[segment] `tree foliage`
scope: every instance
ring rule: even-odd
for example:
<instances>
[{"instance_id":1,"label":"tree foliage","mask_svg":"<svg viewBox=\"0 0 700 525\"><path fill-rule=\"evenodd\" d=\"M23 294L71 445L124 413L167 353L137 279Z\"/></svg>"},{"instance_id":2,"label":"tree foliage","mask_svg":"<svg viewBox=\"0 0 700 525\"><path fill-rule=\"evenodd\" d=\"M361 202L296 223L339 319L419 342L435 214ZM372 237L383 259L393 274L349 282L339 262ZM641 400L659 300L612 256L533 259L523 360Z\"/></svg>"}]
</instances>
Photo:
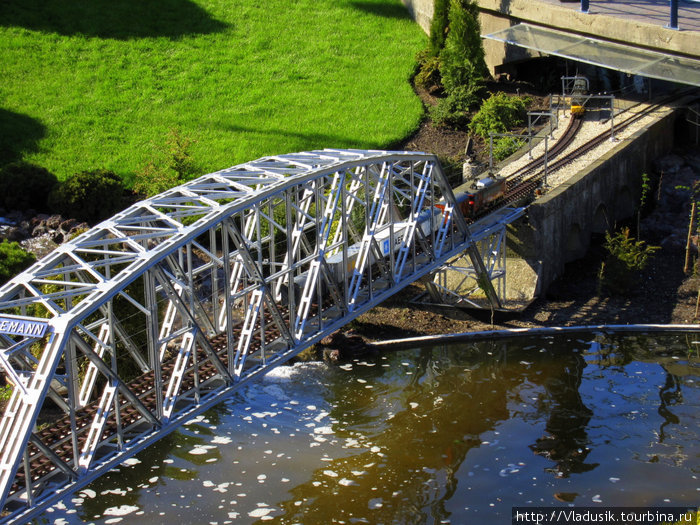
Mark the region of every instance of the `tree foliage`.
<instances>
[{"instance_id":1,"label":"tree foliage","mask_svg":"<svg viewBox=\"0 0 700 525\"><path fill-rule=\"evenodd\" d=\"M114 172L102 169L97 169L79 172L71 176L57 186L49 196L49 203L52 209L65 216L92 223L98 222L111 216L122 208L124 189L121 178Z\"/></svg>"},{"instance_id":2,"label":"tree foliage","mask_svg":"<svg viewBox=\"0 0 700 525\"><path fill-rule=\"evenodd\" d=\"M449 19L449 30L444 47L440 53L440 69L443 85L448 94L460 86L479 84L483 83L483 79L488 75L480 33L480 25L478 19L478 5L472 0L450 0Z\"/></svg>"},{"instance_id":3,"label":"tree foliage","mask_svg":"<svg viewBox=\"0 0 700 525\"><path fill-rule=\"evenodd\" d=\"M444 46L448 30L448 19L450 0L434 0L434 12L430 27L429 43L428 52L430 56L435 57L439 55Z\"/></svg>"},{"instance_id":4,"label":"tree foliage","mask_svg":"<svg viewBox=\"0 0 700 525\"><path fill-rule=\"evenodd\" d=\"M168 189L188 181L198 174L198 168L191 154L191 147L196 141L183 135L178 128L173 128L168 133L164 146L156 146L154 158L146 163L137 173L132 188L138 193L149 197L163 192Z\"/></svg>"}]
</instances>

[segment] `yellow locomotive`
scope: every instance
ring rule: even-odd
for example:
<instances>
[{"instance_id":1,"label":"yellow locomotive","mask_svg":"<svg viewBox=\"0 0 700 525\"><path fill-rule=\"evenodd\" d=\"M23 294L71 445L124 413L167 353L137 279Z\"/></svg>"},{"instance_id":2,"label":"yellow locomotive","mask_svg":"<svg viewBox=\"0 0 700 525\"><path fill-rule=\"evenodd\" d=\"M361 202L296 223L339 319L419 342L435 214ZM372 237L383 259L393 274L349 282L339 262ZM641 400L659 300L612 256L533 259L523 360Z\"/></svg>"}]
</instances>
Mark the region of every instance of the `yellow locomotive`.
<instances>
[{"instance_id":1,"label":"yellow locomotive","mask_svg":"<svg viewBox=\"0 0 700 525\"><path fill-rule=\"evenodd\" d=\"M586 97L588 93L588 79L584 77L577 77L579 76L573 78L573 83L569 100L570 104L570 110L572 117L579 118L584 114L585 110L584 106Z\"/></svg>"}]
</instances>

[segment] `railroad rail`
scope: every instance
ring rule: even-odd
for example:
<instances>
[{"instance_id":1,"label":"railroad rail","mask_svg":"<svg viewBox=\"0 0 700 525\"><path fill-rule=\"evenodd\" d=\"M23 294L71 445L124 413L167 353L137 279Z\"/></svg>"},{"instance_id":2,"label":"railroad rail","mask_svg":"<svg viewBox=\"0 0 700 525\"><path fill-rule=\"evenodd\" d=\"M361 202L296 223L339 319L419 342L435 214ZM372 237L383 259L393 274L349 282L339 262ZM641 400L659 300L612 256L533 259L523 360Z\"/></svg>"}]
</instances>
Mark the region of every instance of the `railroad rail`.
<instances>
[{"instance_id":1,"label":"railroad rail","mask_svg":"<svg viewBox=\"0 0 700 525\"><path fill-rule=\"evenodd\" d=\"M694 92L694 90L683 90L682 92L664 96L655 102L645 106L638 111L631 113L631 109L640 106L638 104L619 113L625 117L615 124L614 130L609 128L596 135L572 151L567 151L573 143L584 122L584 118L571 118L567 127L561 136L547 152L547 160L546 173L544 168L545 160L544 154L534 158L523 166L507 177L506 192L503 197L491 207L480 214L477 218L492 213L501 207L516 206L526 200L532 198L541 186L546 174L550 174L573 162L590 151L613 138L613 134L620 132L663 107L685 96Z\"/></svg>"}]
</instances>

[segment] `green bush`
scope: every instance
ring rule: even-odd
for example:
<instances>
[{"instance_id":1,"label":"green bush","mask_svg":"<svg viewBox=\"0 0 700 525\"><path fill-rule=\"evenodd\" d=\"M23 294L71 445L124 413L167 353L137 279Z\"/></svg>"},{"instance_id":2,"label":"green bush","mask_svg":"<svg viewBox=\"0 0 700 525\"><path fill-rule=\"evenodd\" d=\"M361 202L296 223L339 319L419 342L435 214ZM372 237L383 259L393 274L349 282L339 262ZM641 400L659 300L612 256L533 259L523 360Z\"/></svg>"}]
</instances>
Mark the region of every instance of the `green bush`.
<instances>
[{"instance_id":1,"label":"green bush","mask_svg":"<svg viewBox=\"0 0 700 525\"><path fill-rule=\"evenodd\" d=\"M440 71L443 85L449 94L460 86L469 86L482 83L488 72L485 62L478 18L478 5L472 0L450 0L449 17L449 32L445 41L445 45L440 54Z\"/></svg>"},{"instance_id":2,"label":"green bush","mask_svg":"<svg viewBox=\"0 0 700 525\"><path fill-rule=\"evenodd\" d=\"M194 178L198 173L199 169L194 161L190 151L191 147L196 141L188 137L184 137L178 128L172 128L169 132L164 146L154 146L154 160L150 161L136 173L133 185L134 192L150 197Z\"/></svg>"},{"instance_id":3,"label":"green bush","mask_svg":"<svg viewBox=\"0 0 700 525\"><path fill-rule=\"evenodd\" d=\"M514 153L526 143L522 140L512 137L505 136L494 139L493 144L493 157L497 162L505 159Z\"/></svg>"},{"instance_id":4,"label":"green bush","mask_svg":"<svg viewBox=\"0 0 700 525\"><path fill-rule=\"evenodd\" d=\"M488 138L491 133L505 133L514 127L523 123L527 105L528 99L515 96L510 96L504 93L497 93L488 98L483 104L479 111L472 119L469 128L472 132L484 138Z\"/></svg>"},{"instance_id":5,"label":"green bush","mask_svg":"<svg viewBox=\"0 0 700 525\"><path fill-rule=\"evenodd\" d=\"M473 106L477 104L480 99L480 90L477 86L471 85L459 86L454 90L445 98L440 100L437 105L430 108L429 112L433 125L457 128L463 127L467 125L469 121L469 109Z\"/></svg>"},{"instance_id":6,"label":"green bush","mask_svg":"<svg viewBox=\"0 0 700 525\"><path fill-rule=\"evenodd\" d=\"M10 242L4 239L0 244L0 283L3 284L11 278L34 263L35 259L34 255L22 249L20 245L16 242Z\"/></svg>"},{"instance_id":7,"label":"green bush","mask_svg":"<svg viewBox=\"0 0 700 525\"><path fill-rule=\"evenodd\" d=\"M608 253L602 266L599 276L601 286L613 293L625 294L638 284L641 271L646 267L650 259L660 247L647 245L644 241L631 238L629 228L625 228L614 234L607 232L604 247Z\"/></svg>"},{"instance_id":8,"label":"green bush","mask_svg":"<svg viewBox=\"0 0 700 525\"><path fill-rule=\"evenodd\" d=\"M114 172L102 169L80 172L71 176L56 187L49 196L49 204L53 210L67 217L73 218L91 223L95 223L111 216L122 208L124 189L121 178Z\"/></svg>"},{"instance_id":9,"label":"green bush","mask_svg":"<svg viewBox=\"0 0 700 525\"><path fill-rule=\"evenodd\" d=\"M9 210L25 210L32 209L38 211L48 211L48 195L58 183L56 176L44 168L33 164L22 162L17 162L5 166L0 172L0 202L3 207Z\"/></svg>"},{"instance_id":10,"label":"green bush","mask_svg":"<svg viewBox=\"0 0 700 525\"><path fill-rule=\"evenodd\" d=\"M421 87L428 89L439 86L441 83L440 70L440 61L439 56L430 56L427 51L422 51L417 57L417 72L414 78L415 85Z\"/></svg>"}]
</instances>

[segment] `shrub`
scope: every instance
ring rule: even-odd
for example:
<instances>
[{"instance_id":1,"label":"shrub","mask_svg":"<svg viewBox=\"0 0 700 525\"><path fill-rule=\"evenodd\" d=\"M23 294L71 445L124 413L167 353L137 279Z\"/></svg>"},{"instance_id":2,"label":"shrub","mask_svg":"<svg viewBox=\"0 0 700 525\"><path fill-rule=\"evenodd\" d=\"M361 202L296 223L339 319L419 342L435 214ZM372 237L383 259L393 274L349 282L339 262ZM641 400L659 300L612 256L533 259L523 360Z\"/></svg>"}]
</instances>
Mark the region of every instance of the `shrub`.
<instances>
[{"instance_id":1,"label":"shrub","mask_svg":"<svg viewBox=\"0 0 700 525\"><path fill-rule=\"evenodd\" d=\"M34 255L22 249L20 245L16 242L10 242L4 239L0 244L0 283L3 284L11 278L34 263L36 259Z\"/></svg>"},{"instance_id":2,"label":"shrub","mask_svg":"<svg viewBox=\"0 0 700 525\"><path fill-rule=\"evenodd\" d=\"M440 73L440 61L438 56L430 56L425 50L417 56L417 72L415 76L414 81L417 86L429 89L439 86L441 82Z\"/></svg>"},{"instance_id":3,"label":"shrub","mask_svg":"<svg viewBox=\"0 0 700 525\"><path fill-rule=\"evenodd\" d=\"M646 267L650 259L659 247L646 245L644 241L631 238L629 228L624 228L615 234L607 232L604 247L608 253L600 272L600 280L603 287L614 293L619 293L623 294L629 292L634 286L638 284L640 272Z\"/></svg>"},{"instance_id":4,"label":"shrub","mask_svg":"<svg viewBox=\"0 0 700 525\"><path fill-rule=\"evenodd\" d=\"M493 157L497 162L505 159L514 153L526 143L522 140L512 137L505 136L496 138L493 143Z\"/></svg>"},{"instance_id":5,"label":"shrub","mask_svg":"<svg viewBox=\"0 0 700 525\"><path fill-rule=\"evenodd\" d=\"M4 208L11 210L24 210L33 209L39 211L48 211L48 195L58 183L56 176L44 168L33 164L22 162L17 162L5 166L0 172L0 202Z\"/></svg>"},{"instance_id":6,"label":"shrub","mask_svg":"<svg viewBox=\"0 0 700 525\"><path fill-rule=\"evenodd\" d=\"M191 155L190 148L196 141L182 135L179 129L173 128L168 133L164 146L158 146L154 147L156 154L154 160L150 161L136 174L133 186L135 192L149 197L163 192L168 189L183 183L193 178L198 172L198 168Z\"/></svg>"},{"instance_id":7,"label":"shrub","mask_svg":"<svg viewBox=\"0 0 700 525\"><path fill-rule=\"evenodd\" d=\"M468 86L474 84L480 84L488 74L485 62L478 18L478 5L472 0L450 0L449 17L449 32L445 41L445 45L440 54L440 71L443 84L448 94L460 86Z\"/></svg>"},{"instance_id":8,"label":"shrub","mask_svg":"<svg viewBox=\"0 0 700 525\"><path fill-rule=\"evenodd\" d=\"M481 86L475 85L467 85L458 87L454 90L445 98L440 100L437 105L430 108L429 111L432 122L436 125L457 128L463 127L467 125L469 121L469 109L477 104L480 100Z\"/></svg>"},{"instance_id":9,"label":"shrub","mask_svg":"<svg viewBox=\"0 0 700 525\"><path fill-rule=\"evenodd\" d=\"M505 133L523 122L528 99L515 96L509 96L504 93L499 93L491 96L483 104L479 111L473 118L468 128L474 133L484 138L488 138L491 133Z\"/></svg>"},{"instance_id":10,"label":"shrub","mask_svg":"<svg viewBox=\"0 0 700 525\"><path fill-rule=\"evenodd\" d=\"M114 172L102 169L80 172L71 176L56 187L49 197L49 203L54 211L66 216L91 223L95 223L111 216L122 208L124 189L121 178Z\"/></svg>"}]
</instances>

